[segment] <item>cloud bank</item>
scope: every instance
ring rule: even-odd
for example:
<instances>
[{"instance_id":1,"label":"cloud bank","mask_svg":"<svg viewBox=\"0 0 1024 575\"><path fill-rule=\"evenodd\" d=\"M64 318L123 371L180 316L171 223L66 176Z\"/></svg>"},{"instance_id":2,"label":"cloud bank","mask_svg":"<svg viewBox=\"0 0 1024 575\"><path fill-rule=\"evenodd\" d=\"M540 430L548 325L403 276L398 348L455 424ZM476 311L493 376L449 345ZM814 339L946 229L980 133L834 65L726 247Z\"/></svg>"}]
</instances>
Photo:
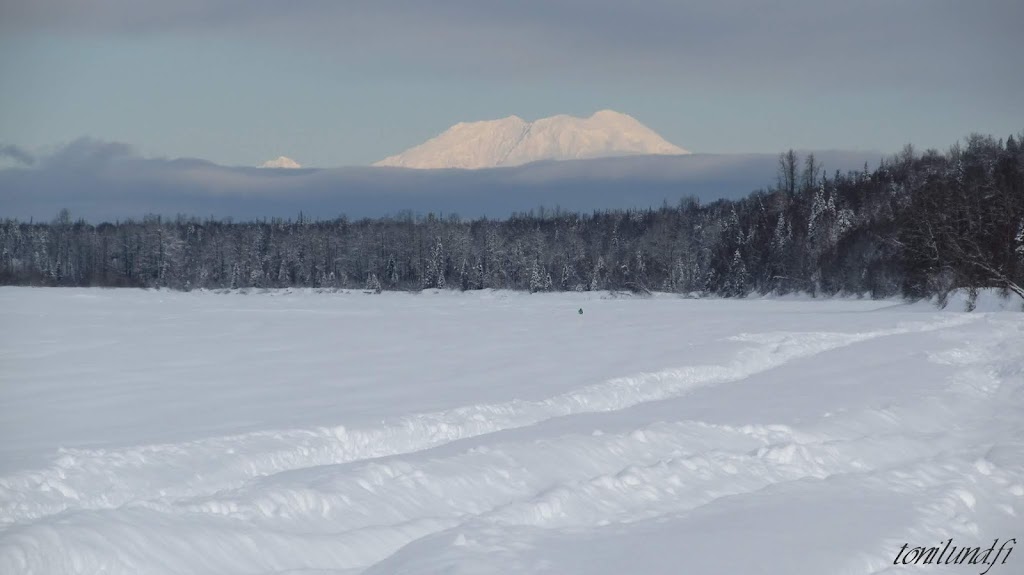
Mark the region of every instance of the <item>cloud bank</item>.
<instances>
[{"instance_id":1,"label":"cloud bank","mask_svg":"<svg viewBox=\"0 0 1024 575\"><path fill-rule=\"evenodd\" d=\"M704 201L741 197L773 183L778 158L771 154L732 155L648 156L529 164L521 167L468 171L358 167L334 169L275 169L223 166L196 159L156 159L140 157L126 144L81 139L35 161L36 166L0 169L0 217L50 219L63 207L92 222L141 217L146 214L230 217L237 219L296 216L300 212L315 218L332 218L343 214L353 218L393 215L401 211L499 217L540 207L587 211L604 209L657 207L691 195ZM829 170L857 169L867 162L876 164L881 154L849 152L815 152Z\"/></svg>"}]
</instances>

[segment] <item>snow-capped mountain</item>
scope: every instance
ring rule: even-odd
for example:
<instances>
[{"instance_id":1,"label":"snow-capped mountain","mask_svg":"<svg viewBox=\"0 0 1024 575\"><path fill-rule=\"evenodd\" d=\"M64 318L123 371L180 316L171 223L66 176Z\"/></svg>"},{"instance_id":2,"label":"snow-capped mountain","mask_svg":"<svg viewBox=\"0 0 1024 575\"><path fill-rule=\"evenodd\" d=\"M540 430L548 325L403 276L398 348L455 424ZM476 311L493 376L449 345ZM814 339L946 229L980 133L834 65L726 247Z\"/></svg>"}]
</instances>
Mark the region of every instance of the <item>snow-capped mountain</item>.
<instances>
[{"instance_id":1,"label":"snow-capped mountain","mask_svg":"<svg viewBox=\"0 0 1024 575\"><path fill-rule=\"evenodd\" d=\"M285 156L279 156L277 158L263 162L260 166L262 168L295 169L303 167L299 163L292 159Z\"/></svg>"},{"instance_id":2,"label":"snow-capped mountain","mask_svg":"<svg viewBox=\"0 0 1024 575\"><path fill-rule=\"evenodd\" d=\"M373 165L424 169L439 168L455 168L472 169L519 165L542 160L564 160L633 155L682 155L690 152L668 142L652 130L630 116L610 110L602 110L587 118L560 115L528 122L516 116L493 120L456 124L438 136L397 155L387 157Z\"/></svg>"}]
</instances>

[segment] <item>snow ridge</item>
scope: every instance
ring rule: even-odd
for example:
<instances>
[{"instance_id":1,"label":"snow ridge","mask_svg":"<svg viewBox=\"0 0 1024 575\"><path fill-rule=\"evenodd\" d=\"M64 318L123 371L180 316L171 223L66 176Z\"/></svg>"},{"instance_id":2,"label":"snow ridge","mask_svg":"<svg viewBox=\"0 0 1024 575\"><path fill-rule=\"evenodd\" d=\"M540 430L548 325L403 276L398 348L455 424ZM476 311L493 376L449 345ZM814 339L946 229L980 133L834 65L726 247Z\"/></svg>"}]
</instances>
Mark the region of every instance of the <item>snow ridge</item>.
<instances>
[{"instance_id":1,"label":"snow ridge","mask_svg":"<svg viewBox=\"0 0 1024 575\"><path fill-rule=\"evenodd\" d=\"M536 161L582 159L630 155L682 155L690 152L668 142L652 130L630 116L610 110L601 110L587 118L559 115L528 122L514 115L502 119L456 124L438 136L399 154L383 159L373 165L422 169L451 168L473 169L520 165Z\"/></svg>"}]
</instances>

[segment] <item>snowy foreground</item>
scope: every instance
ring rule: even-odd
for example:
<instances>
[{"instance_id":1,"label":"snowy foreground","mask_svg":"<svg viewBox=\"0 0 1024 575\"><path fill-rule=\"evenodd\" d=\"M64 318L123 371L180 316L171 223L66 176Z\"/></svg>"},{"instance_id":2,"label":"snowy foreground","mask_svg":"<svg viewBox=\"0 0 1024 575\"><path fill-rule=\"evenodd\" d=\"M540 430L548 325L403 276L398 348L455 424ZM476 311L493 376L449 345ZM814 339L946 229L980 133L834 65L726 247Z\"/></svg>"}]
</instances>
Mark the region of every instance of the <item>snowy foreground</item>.
<instances>
[{"instance_id":1,"label":"snowy foreground","mask_svg":"<svg viewBox=\"0 0 1024 575\"><path fill-rule=\"evenodd\" d=\"M901 546L983 546L1016 537L1020 547L988 574L1024 573L1024 313L965 313L891 301L689 300L666 296L637 300L587 294L389 294L286 292L229 294L152 291L0 288L0 573L216 574L319 573L784 574L981 573L985 566L892 566Z\"/></svg>"}]
</instances>

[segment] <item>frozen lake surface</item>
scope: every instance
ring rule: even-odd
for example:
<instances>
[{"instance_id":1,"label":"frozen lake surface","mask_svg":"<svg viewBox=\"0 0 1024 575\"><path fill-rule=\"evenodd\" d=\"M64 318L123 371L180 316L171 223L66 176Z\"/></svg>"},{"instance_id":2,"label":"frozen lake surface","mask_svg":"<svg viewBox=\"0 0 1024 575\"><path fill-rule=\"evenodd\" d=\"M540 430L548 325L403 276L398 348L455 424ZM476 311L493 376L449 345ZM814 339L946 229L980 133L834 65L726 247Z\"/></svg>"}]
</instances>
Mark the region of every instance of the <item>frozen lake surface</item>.
<instances>
[{"instance_id":1,"label":"frozen lake surface","mask_svg":"<svg viewBox=\"0 0 1024 575\"><path fill-rule=\"evenodd\" d=\"M861 300L698 300L664 296L642 299L595 294L289 292L229 293L0 287L0 573L418 574L548 573L552 574L721 573L772 574L979 573L976 566L892 566L901 546L981 545L1016 537L1021 548L987 573L1020 573L1024 561L1024 314L939 311L924 304Z\"/></svg>"}]
</instances>

